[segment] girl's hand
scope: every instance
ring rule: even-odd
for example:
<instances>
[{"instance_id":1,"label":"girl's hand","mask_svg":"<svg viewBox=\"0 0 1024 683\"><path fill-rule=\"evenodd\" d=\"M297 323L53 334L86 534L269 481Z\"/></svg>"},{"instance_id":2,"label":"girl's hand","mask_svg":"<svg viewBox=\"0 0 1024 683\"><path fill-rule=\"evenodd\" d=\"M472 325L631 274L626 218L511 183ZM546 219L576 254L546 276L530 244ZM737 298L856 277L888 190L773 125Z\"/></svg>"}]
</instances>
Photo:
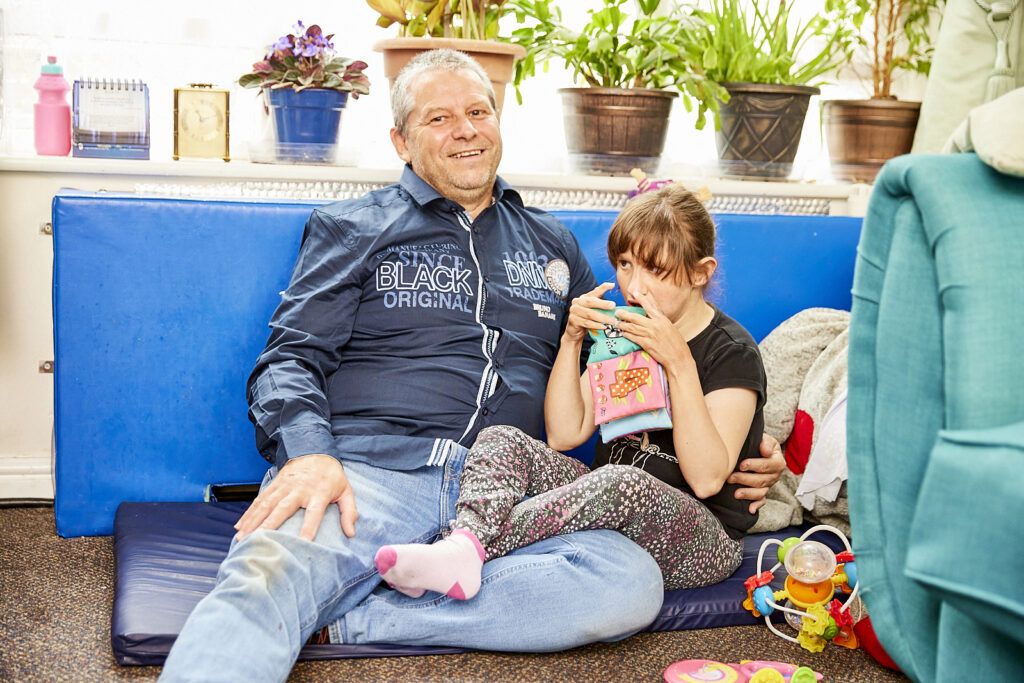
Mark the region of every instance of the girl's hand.
<instances>
[{"instance_id":1,"label":"girl's hand","mask_svg":"<svg viewBox=\"0 0 1024 683\"><path fill-rule=\"evenodd\" d=\"M646 316L623 310L615 311L619 320L618 326L626 338L638 344L668 371L692 360L692 356L687 342L669 319L660 311L653 298L642 292L636 294L636 299L646 312Z\"/></svg>"},{"instance_id":2,"label":"girl's hand","mask_svg":"<svg viewBox=\"0 0 1024 683\"><path fill-rule=\"evenodd\" d=\"M572 341L581 341L589 330L603 330L607 324L618 324L614 317L597 312L592 309L603 309L611 311L615 308L614 302L604 299L604 295L615 287L614 283L602 283L588 293L573 299L569 311L569 316L564 334L564 337Z\"/></svg>"}]
</instances>

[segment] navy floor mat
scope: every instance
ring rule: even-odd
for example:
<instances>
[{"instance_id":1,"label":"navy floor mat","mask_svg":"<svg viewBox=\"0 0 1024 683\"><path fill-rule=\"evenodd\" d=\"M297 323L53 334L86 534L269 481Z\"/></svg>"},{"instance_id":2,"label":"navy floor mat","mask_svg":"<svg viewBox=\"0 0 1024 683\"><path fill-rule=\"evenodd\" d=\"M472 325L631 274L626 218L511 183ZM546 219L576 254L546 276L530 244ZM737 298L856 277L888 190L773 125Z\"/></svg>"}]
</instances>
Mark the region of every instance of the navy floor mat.
<instances>
[{"instance_id":1,"label":"navy floor mat","mask_svg":"<svg viewBox=\"0 0 1024 683\"><path fill-rule=\"evenodd\" d=\"M146 665L162 663L191 610L214 585L217 570L229 547L235 522L249 503L192 503L121 503L114 524L116 580L112 620L112 646L117 662L124 665ZM713 586L667 592L662 610L648 630L684 630L759 623L740 604L746 594L742 582L754 573L758 549L768 533L746 538L743 566L729 579ZM457 648L329 644L305 646L300 655L300 659L322 659L454 653L464 651ZM782 538L800 533L797 529L788 529L770 535Z\"/></svg>"}]
</instances>

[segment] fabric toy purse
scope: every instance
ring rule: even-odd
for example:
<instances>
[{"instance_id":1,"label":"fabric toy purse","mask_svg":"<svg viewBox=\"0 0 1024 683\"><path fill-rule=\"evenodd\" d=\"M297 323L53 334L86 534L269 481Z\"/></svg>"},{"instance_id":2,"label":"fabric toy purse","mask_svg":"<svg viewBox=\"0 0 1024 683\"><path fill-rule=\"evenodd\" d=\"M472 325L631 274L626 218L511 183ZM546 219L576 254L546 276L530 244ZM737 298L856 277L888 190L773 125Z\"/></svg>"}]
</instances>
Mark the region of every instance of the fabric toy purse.
<instances>
[{"instance_id":1,"label":"fabric toy purse","mask_svg":"<svg viewBox=\"0 0 1024 683\"><path fill-rule=\"evenodd\" d=\"M672 427L667 384L663 369L649 354L623 336L619 329L610 324L600 331L589 331L594 341L588 359L588 375L593 401L595 424L600 428L602 440L606 443L616 438L641 431ZM643 309L638 307L617 307L639 314L644 315Z\"/></svg>"},{"instance_id":2,"label":"fabric toy purse","mask_svg":"<svg viewBox=\"0 0 1024 683\"><path fill-rule=\"evenodd\" d=\"M619 357L588 364L588 374L594 405L595 425L601 425L612 420L666 407L668 398L665 392L665 381L662 368L647 352L640 350Z\"/></svg>"}]
</instances>

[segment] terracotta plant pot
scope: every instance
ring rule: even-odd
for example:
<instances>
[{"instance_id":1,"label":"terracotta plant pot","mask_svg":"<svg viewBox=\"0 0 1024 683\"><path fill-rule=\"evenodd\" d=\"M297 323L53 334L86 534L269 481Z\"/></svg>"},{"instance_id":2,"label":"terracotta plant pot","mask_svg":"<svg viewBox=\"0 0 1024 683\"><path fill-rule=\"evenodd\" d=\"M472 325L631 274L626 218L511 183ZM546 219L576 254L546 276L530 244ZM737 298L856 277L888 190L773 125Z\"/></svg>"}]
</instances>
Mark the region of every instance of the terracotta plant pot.
<instances>
[{"instance_id":1,"label":"terracotta plant pot","mask_svg":"<svg viewBox=\"0 0 1024 683\"><path fill-rule=\"evenodd\" d=\"M449 48L466 53L478 61L489 76L494 90L498 111L502 109L506 85L511 80L515 61L525 56L525 49L520 46L494 41L424 37L404 37L382 40L373 46L374 50L383 53L385 75L391 84L404 66L419 53L432 49Z\"/></svg>"},{"instance_id":2,"label":"terracotta plant pot","mask_svg":"<svg viewBox=\"0 0 1024 683\"><path fill-rule=\"evenodd\" d=\"M790 174L800 139L810 97L821 92L817 87L752 83L723 83L731 96L729 102L721 104L721 130L716 133L720 171L727 177L752 178L772 180L786 179Z\"/></svg>"},{"instance_id":3,"label":"terracotta plant pot","mask_svg":"<svg viewBox=\"0 0 1024 683\"><path fill-rule=\"evenodd\" d=\"M831 160L832 175L837 179L858 182L871 183L883 164L890 158L909 153L912 147L920 110L920 102L905 102L894 99L872 99L868 100L830 100L823 103L823 123Z\"/></svg>"},{"instance_id":4,"label":"terracotta plant pot","mask_svg":"<svg viewBox=\"0 0 1024 683\"><path fill-rule=\"evenodd\" d=\"M613 174L628 174L632 168L640 168L649 174L656 173L666 137L673 99L678 95L674 92L649 89L588 88L564 88L559 90L563 103L563 116L568 155L574 171L582 173Z\"/></svg>"}]
</instances>

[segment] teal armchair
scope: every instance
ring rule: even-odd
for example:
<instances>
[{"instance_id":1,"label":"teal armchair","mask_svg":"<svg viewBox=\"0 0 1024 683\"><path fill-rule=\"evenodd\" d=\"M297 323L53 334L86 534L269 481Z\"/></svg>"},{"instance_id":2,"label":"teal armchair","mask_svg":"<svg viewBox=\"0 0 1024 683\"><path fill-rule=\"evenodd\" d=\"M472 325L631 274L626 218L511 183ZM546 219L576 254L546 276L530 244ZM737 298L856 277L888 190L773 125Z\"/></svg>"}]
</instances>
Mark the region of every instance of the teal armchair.
<instances>
[{"instance_id":1,"label":"teal armchair","mask_svg":"<svg viewBox=\"0 0 1024 683\"><path fill-rule=\"evenodd\" d=\"M971 154L901 157L887 164L878 178L861 235L854 278L849 357L848 441L850 515L864 598L881 643L909 677L917 681L1024 681L1024 179L1000 174Z\"/></svg>"}]
</instances>

